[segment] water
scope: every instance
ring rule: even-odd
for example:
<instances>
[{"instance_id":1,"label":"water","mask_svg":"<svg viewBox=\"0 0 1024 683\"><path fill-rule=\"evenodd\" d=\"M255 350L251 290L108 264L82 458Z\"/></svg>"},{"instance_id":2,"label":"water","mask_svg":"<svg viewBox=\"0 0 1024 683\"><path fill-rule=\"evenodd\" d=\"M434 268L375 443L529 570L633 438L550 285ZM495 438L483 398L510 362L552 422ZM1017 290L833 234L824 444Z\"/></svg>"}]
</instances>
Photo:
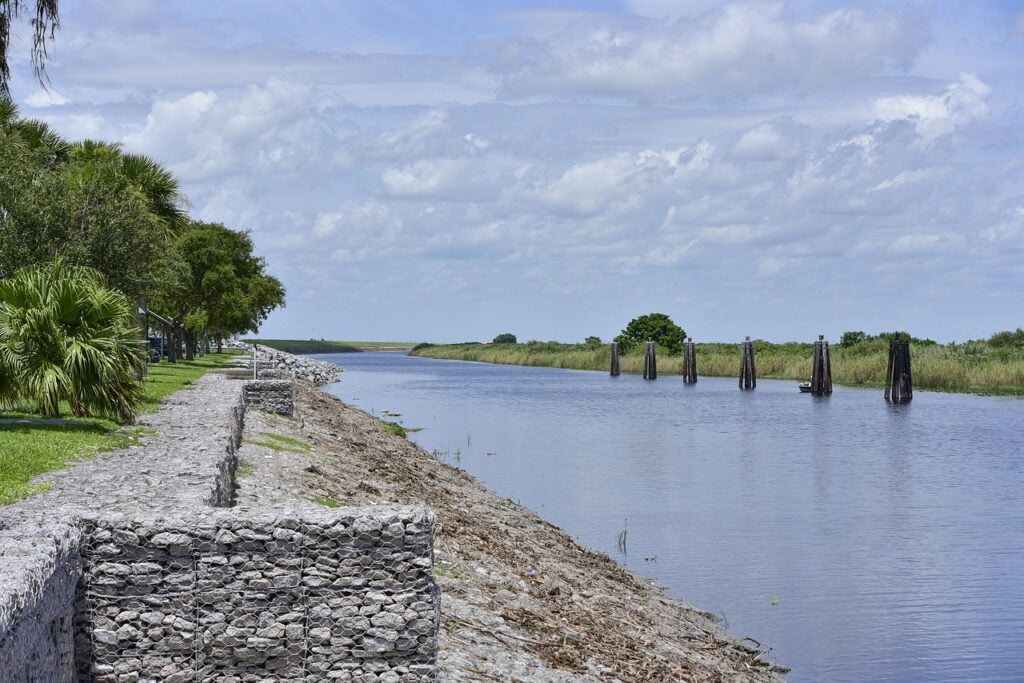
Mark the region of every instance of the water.
<instances>
[{"instance_id":1,"label":"water","mask_svg":"<svg viewBox=\"0 0 1024 683\"><path fill-rule=\"evenodd\" d=\"M613 378L603 373L442 361L381 352L324 357L343 364L347 372L331 392L369 412L398 411L405 426L425 428L410 437L476 476L490 488L533 509L574 536L666 586L674 596L725 617L733 634L753 637L772 650L771 658L792 668L791 681L1024 681L1024 411L1022 400L918 392L909 406L889 406L877 390L839 388L826 400L799 394L793 381L760 381L755 392L740 392L734 379L703 378L692 388L670 375L650 383L632 375ZM627 527L627 554L617 552L617 535Z\"/></svg>"}]
</instances>

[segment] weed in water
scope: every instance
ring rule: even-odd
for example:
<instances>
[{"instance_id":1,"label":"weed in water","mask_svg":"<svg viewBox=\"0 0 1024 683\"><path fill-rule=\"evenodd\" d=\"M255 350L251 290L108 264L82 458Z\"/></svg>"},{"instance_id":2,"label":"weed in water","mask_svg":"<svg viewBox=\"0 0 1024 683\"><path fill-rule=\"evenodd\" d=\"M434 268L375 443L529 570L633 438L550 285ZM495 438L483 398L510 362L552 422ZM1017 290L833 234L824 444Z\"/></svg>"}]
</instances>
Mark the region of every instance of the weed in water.
<instances>
[{"instance_id":1,"label":"weed in water","mask_svg":"<svg viewBox=\"0 0 1024 683\"><path fill-rule=\"evenodd\" d=\"M403 426L396 422L383 421L383 423L385 430L394 435L403 438L408 438L408 431Z\"/></svg>"},{"instance_id":2,"label":"weed in water","mask_svg":"<svg viewBox=\"0 0 1024 683\"><path fill-rule=\"evenodd\" d=\"M627 552L627 545L628 523L628 519L624 519L624 528L618 533L617 542L619 552L626 556Z\"/></svg>"}]
</instances>

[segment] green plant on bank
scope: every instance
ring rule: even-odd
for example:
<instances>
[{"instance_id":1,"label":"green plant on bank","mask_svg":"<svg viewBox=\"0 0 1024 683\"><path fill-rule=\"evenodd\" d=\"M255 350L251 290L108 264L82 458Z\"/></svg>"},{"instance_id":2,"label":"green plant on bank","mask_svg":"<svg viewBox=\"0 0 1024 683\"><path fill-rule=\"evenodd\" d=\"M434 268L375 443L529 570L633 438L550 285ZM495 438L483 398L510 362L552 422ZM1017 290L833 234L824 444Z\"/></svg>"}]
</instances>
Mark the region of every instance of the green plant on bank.
<instances>
[{"instance_id":1,"label":"green plant on bank","mask_svg":"<svg viewBox=\"0 0 1024 683\"><path fill-rule=\"evenodd\" d=\"M236 476L250 476L254 474L254 466L250 464L241 464L236 467L235 472Z\"/></svg>"},{"instance_id":2,"label":"green plant on bank","mask_svg":"<svg viewBox=\"0 0 1024 683\"><path fill-rule=\"evenodd\" d=\"M304 453L308 452L312 449L311 445L290 437L285 436L269 432L256 432L258 436L264 437L265 440L247 440L247 443L271 449L280 452Z\"/></svg>"},{"instance_id":3,"label":"green plant on bank","mask_svg":"<svg viewBox=\"0 0 1024 683\"><path fill-rule=\"evenodd\" d=\"M403 438L408 438L408 430L400 424L396 422L382 421L385 430L391 434Z\"/></svg>"},{"instance_id":4,"label":"green plant on bank","mask_svg":"<svg viewBox=\"0 0 1024 683\"><path fill-rule=\"evenodd\" d=\"M134 323L134 310L123 295L104 286L100 275L92 269L67 265L59 260L52 265L20 269L12 278L0 281L0 377L0 402L9 407L19 400L29 400L39 415L58 418L64 401L76 417L88 417L95 413L126 422L133 420L144 394L140 376L145 361Z\"/></svg>"},{"instance_id":5,"label":"green plant on bank","mask_svg":"<svg viewBox=\"0 0 1024 683\"><path fill-rule=\"evenodd\" d=\"M153 430L142 427L124 427L107 418L79 418L63 419L57 424L44 423L32 412L32 404L25 403L5 412L0 410L0 504L9 504L19 499L39 492L47 487L29 483L39 474L64 468L78 459L132 445ZM156 409L163 398L191 384L208 371L228 364L234 353L209 354L195 361L151 366L142 384L144 395L140 405L140 412L150 412Z\"/></svg>"},{"instance_id":6,"label":"green plant on bank","mask_svg":"<svg viewBox=\"0 0 1024 683\"><path fill-rule=\"evenodd\" d=\"M313 498L313 502L314 502L329 508L337 508L341 507L341 503L337 500L330 497L322 496Z\"/></svg>"},{"instance_id":7,"label":"green plant on bank","mask_svg":"<svg viewBox=\"0 0 1024 683\"><path fill-rule=\"evenodd\" d=\"M1024 346L999 345L991 340L978 340L942 345L926 339L911 340L915 389L1000 395L1024 395ZM609 347L589 348L584 344L532 341L523 344L497 346L475 343L447 345L423 345L411 351L411 355L445 359L608 372L610 362ZM836 343L830 347L834 383L850 386L882 387L891 332L847 344ZM813 343L777 343L755 340L758 377L803 381L810 378ZM737 343L697 343L698 374L702 376L736 377L739 369L740 347ZM681 354L671 354L667 348L658 346L658 368L661 375L680 374L682 365ZM621 372L640 374L643 368L643 345L620 357ZM993 339L1003 340L1017 333L997 333Z\"/></svg>"}]
</instances>

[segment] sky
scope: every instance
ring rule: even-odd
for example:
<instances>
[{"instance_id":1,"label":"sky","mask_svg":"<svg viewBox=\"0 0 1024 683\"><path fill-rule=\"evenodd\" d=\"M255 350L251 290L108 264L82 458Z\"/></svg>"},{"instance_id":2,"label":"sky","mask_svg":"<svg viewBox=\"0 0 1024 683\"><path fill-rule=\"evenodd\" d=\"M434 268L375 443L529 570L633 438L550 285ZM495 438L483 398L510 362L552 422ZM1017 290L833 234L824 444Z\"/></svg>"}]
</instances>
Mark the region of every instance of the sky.
<instances>
[{"instance_id":1,"label":"sky","mask_svg":"<svg viewBox=\"0 0 1024 683\"><path fill-rule=\"evenodd\" d=\"M526 339L580 341L592 334L608 340L640 313L666 312L698 341L837 338L845 330L905 330L943 342L981 337L1024 325L1024 9L1020 2L942 1L851 3L808 0L716 3L705 0L425 1L243 0L158 2L153 0L63 0L46 92L32 78L25 25L15 28L12 90L23 115L46 120L68 139L110 139L161 161L179 177L195 218L250 231L258 252L288 290L288 304L265 322L261 337L412 341L485 341L505 331Z\"/></svg>"}]
</instances>

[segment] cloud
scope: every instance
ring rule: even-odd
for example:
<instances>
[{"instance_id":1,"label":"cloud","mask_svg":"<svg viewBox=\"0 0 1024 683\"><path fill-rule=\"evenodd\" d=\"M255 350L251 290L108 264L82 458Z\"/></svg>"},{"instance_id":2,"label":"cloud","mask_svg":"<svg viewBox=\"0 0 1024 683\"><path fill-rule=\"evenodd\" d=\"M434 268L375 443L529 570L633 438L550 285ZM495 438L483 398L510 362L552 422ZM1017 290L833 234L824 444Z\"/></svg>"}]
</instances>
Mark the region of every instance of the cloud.
<instances>
[{"instance_id":1,"label":"cloud","mask_svg":"<svg viewBox=\"0 0 1024 683\"><path fill-rule=\"evenodd\" d=\"M570 25L562 34L548 41L523 42L516 46L506 46L494 65L508 95L597 96L663 100L720 97L748 97L765 94L802 94L823 89L833 89L851 80L908 68L927 37L909 16L883 12L868 14L859 10L844 8L800 21L789 16L781 3L737 3L693 18L687 16L668 22L654 20L630 22L595 15Z\"/></svg>"},{"instance_id":2,"label":"cloud","mask_svg":"<svg viewBox=\"0 0 1024 683\"><path fill-rule=\"evenodd\" d=\"M25 103L32 107L41 108L65 105L71 101L52 88L49 90L40 90L30 95L24 99Z\"/></svg>"},{"instance_id":3,"label":"cloud","mask_svg":"<svg viewBox=\"0 0 1024 683\"><path fill-rule=\"evenodd\" d=\"M798 153L799 147L789 136L782 126L774 122L768 122L759 125L743 134L732 147L731 154L736 159L752 161L768 161L791 158Z\"/></svg>"},{"instance_id":4,"label":"cloud","mask_svg":"<svg viewBox=\"0 0 1024 683\"><path fill-rule=\"evenodd\" d=\"M125 25L69 8L51 75L66 103L33 111L70 137L113 138L168 165L180 179L198 217L250 230L258 250L293 294L290 308L269 321L267 334L352 334L409 336L473 339L493 310L544 337L582 337L564 310L580 311L589 333L613 333L639 304L695 318L711 338L750 333L720 311L724 302L743 302L759 335L791 338L795 311L867 330L895 285L913 302L935 297L970 311L960 316L931 316L915 307L904 311L908 326L918 320L944 329L988 326L986 300L1024 293L1019 244L1024 243L1018 87L998 70L971 63L962 49L929 32L928 8L919 15L798 3L710 3L633 0L632 12L535 10L497 15L485 6L462 23L445 11L420 14L422 26L399 36L390 13L375 5L323 9L324 26L270 4L232 15L216 4L150 5ZM15 87L26 107L45 104L31 81ZM921 47L930 39L946 61L919 66ZM378 316L396 300L408 304L404 316ZM821 302L846 302L824 311Z\"/></svg>"},{"instance_id":5,"label":"cloud","mask_svg":"<svg viewBox=\"0 0 1024 683\"><path fill-rule=\"evenodd\" d=\"M974 75L965 73L960 75L959 81L949 84L941 94L932 96L907 95L877 98L874 104L877 117L886 121L905 119L914 121L920 136L927 142L952 133L959 128L989 117L990 111L987 101L992 91L990 87Z\"/></svg>"}]
</instances>

